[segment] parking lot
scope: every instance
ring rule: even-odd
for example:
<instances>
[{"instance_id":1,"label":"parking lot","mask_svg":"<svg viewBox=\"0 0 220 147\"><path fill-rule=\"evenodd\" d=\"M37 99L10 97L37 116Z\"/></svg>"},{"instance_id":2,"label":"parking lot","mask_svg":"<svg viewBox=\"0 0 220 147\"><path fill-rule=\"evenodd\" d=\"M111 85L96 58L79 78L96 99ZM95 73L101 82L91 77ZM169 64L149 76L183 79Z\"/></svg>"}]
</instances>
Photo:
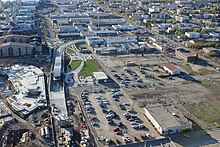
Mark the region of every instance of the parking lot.
<instances>
[{"instance_id":1,"label":"parking lot","mask_svg":"<svg viewBox=\"0 0 220 147\"><path fill-rule=\"evenodd\" d=\"M81 96L84 104L84 108L85 108L95 130L102 145L107 145L111 139L111 144L122 144L134 142L138 142L145 139L150 139L159 136L152 126L149 122L144 115L144 110L140 108L137 108L135 103L129 102L122 92L114 89L110 90L102 90L92 90L82 93Z\"/></svg>"},{"instance_id":2,"label":"parking lot","mask_svg":"<svg viewBox=\"0 0 220 147\"><path fill-rule=\"evenodd\" d=\"M134 56L127 56L125 59L125 56L121 57L101 57L103 64L107 65L109 70L114 77L118 82L127 92L129 92L133 93L143 91L146 87L147 89L152 88L154 88L159 86L172 85L175 83L179 83L184 82L187 80L181 77L183 77L182 73L180 76L169 76L165 70L163 68L163 63L168 63L169 61L174 62L181 62L180 60L175 58L176 57L169 57L162 55L151 54L151 56L147 55L143 57L139 56L137 57L133 55ZM135 65L127 65L127 61L134 64ZM159 63L158 59L162 59ZM152 61L152 64L151 62L147 61ZM164 77L162 76L167 75Z\"/></svg>"}]
</instances>

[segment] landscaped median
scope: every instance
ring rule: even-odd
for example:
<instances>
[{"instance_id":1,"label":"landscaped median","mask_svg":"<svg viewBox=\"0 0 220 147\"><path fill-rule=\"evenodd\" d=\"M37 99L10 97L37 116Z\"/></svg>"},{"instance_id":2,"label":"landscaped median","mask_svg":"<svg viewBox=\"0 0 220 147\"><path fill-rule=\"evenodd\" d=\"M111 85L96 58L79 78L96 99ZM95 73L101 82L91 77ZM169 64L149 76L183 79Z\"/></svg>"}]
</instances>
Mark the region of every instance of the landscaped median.
<instances>
[{"instance_id":1,"label":"landscaped median","mask_svg":"<svg viewBox=\"0 0 220 147\"><path fill-rule=\"evenodd\" d=\"M94 71L95 72L101 71L101 67L100 66L95 59L90 59L86 61L82 69L79 73L78 75L81 76L86 76L84 77L91 76L92 76Z\"/></svg>"},{"instance_id":2,"label":"landscaped median","mask_svg":"<svg viewBox=\"0 0 220 147\"><path fill-rule=\"evenodd\" d=\"M72 54L76 52L71 48L67 48L66 51L67 53L71 55Z\"/></svg>"},{"instance_id":3,"label":"landscaped median","mask_svg":"<svg viewBox=\"0 0 220 147\"><path fill-rule=\"evenodd\" d=\"M71 71L72 70L74 70L80 66L81 62L80 60L74 60L76 61L72 61L70 64Z\"/></svg>"}]
</instances>

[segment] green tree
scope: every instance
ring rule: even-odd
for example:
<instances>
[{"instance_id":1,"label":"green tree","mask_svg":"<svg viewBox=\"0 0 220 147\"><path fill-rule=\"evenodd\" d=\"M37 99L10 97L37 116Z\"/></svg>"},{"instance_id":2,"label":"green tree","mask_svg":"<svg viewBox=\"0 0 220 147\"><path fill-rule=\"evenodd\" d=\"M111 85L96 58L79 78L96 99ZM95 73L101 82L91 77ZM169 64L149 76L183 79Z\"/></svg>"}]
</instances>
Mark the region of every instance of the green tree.
<instances>
[{"instance_id":1,"label":"green tree","mask_svg":"<svg viewBox=\"0 0 220 147\"><path fill-rule=\"evenodd\" d=\"M203 28L201 31L201 33L205 34L208 33L207 29Z\"/></svg>"}]
</instances>

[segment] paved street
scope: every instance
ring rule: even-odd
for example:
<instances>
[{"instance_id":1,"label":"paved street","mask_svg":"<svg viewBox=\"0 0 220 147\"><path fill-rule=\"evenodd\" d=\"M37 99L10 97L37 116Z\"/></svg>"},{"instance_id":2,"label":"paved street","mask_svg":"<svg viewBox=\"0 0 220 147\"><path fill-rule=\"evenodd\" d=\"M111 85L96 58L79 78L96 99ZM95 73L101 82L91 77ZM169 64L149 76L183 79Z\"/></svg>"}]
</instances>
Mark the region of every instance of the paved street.
<instances>
[{"instance_id":1,"label":"paved street","mask_svg":"<svg viewBox=\"0 0 220 147\"><path fill-rule=\"evenodd\" d=\"M171 137L172 141L174 142L177 147L185 146L190 147L207 146L213 147L218 146L216 143L220 143L220 131L218 128L217 130L209 131L208 132L202 131L187 133L188 136L189 134L189 138L184 136L181 134L176 135L172 136Z\"/></svg>"}]
</instances>

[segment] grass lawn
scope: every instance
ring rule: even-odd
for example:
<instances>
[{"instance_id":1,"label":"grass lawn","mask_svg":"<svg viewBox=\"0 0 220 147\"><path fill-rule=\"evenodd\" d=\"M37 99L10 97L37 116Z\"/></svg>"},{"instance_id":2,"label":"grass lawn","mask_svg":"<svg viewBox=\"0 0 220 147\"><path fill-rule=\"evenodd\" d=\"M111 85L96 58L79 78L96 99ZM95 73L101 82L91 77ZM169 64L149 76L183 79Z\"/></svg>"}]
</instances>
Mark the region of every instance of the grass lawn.
<instances>
[{"instance_id":1,"label":"grass lawn","mask_svg":"<svg viewBox=\"0 0 220 147\"><path fill-rule=\"evenodd\" d=\"M101 68L95 59L89 59L91 60L87 60L84 65L84 66L80 72L79 71L79 76L86 76L84 77L88 76L92 76L94 71L95 72L102 70L101 69Z\"/></svg>"},{"instance_id":2,"label":"grass lawn","mask_svg":"<svg viewBox=\"0 0 220 147\"><path fill-rule=\"evenodd\" d=\"M80 66L81 62L82 61L77 60L76 61L72 61L70 64L71 70L75 70L76 68Z\"/></svg>"},{"instance_id":3,"label":"grass lawn","mask_svg":"<svg viewBox=\"0 0 220 147\"><path fill-rule=\"evenodd\" d=\"M205 101L197 102L199 103L191 102L185 103L184 106L192 113L198 118L202 120L207 123L207 127L210 128L215 128L220 127L220 90L219 92L220 86L220 80L216 79L214 80L207 80L201 81L201 85L206 88L212 93L208 95L207 94L207 98ZM206 129L208 128L204 128L202 129Z\"/></svg>"},{"instance_id":4,"label":"grass lawn","mask_svg":"<svg viewBox=\"0 0 220 147\"><path fill-rule=\"evenodd\" d=\"M214 74L218 73L218 72L214 70L210 70L206 68L203 68L199 69L199 72L202 74Z\"/></svg>"},{"instance_id":5,"label":"grass lawn","mask_svg":"<svg viewBox=\"0 0 220 147\"><path fill-rule=\"evenodd\" d=\"M67 48L67 52L68 54L72 54L76 52L72 49L70 48Z\"/></svg>"},{"instance_id":6,"label":"grass lawn","mask_svg":"<svg viewBox=\"0 0 220 147\"><path fill-rule=\"evenodd\" d=\"M177 64L177 66L178 66L190 74L196 74L196 73L188 64L182 63L181 64Z\"/></svg>"}]
</instances>

